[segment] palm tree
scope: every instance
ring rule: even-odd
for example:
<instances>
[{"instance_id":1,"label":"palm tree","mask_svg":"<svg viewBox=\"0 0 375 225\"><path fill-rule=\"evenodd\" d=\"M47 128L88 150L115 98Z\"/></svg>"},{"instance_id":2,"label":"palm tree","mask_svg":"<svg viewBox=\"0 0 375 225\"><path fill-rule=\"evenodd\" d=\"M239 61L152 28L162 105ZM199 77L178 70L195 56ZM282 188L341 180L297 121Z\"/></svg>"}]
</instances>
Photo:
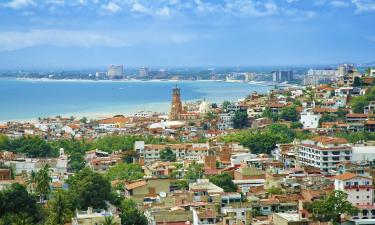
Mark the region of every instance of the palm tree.
<instances>
[{"instance_id":1,"label":"palm tree","mask_svg":"<svg viewBox=\"0 0 375 225\"><path fill-rule=\"evenodd\" d=\"M29 185L31 190L30 189L31 193L34 193L35 189L36 178L36 174L33 169L30 174L30 176L28 182Z\"/></svg>"},{"instance_id":2,"label":"palm tree","mask_svg":"<svg viewBox=\"0 0 375 225\"><path fill-rule=\"evenodd\" d=\"M102 225L117 225L119 224L115 222L113 216L106 216L104 221L103 221Z\"/></svg>"},{"instance_id":3,"label":"palm tree","mask_svg":"<svg viewBox=\"0 0 375 225\"><path fill-rule=\"evenodd\" d=\"M49 165L47 164L41 169L40 169L36 175L36 189L37 191L40 195L40 202L43 203L45 198L50 191L50 183L52 180L50 173L51 170Z\"/></svg>"},{"instance_id":4,"label":"palm tree","mask_svg":"<svg viewBox=\"0 0 375 225\"><path fill-rule=\"evenodd\" d=\"M69 217L70 211L68 208L68 206L66 200L61 192L56 192L56 193L53 200L51 201L50 202L50 211L51 213L48 220L49 220L49 224L59 225L63 225L68 221Z\"/></svg>"}]
</instances>

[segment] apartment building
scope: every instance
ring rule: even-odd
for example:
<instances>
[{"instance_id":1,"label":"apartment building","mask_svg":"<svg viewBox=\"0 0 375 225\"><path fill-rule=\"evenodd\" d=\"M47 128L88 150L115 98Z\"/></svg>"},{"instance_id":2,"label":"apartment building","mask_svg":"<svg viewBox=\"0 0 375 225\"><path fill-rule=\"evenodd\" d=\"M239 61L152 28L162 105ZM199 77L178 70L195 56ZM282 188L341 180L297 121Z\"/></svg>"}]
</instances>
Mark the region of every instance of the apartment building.
<instances>
[{"instance_id":1,"label":"apartment building","mask_svg":"<svg viewBox=\"0 0 375 225\"><path fill-rule=\"evenodd\" d=\"M328 172L335 169L337 165L343 163L348 162L352 160L352 147L348 143L346 139L340 138L328 137L320 136L322 137L317 137L311 140L302 141L298 148L298 160L302 165L315 167L320 169L320 170Z\"/></svg>"},{"instance_id":2,"label":"apartment building","mask_svg":"<svg viewBox=\"0 0 375 225\"><path fill-rule=\"evenodd\" d=\"M194 143L172 144L146 144L142 141L137 141L134 145L134 150L139 154L140 158L143 158L145 162L151 162L156 161L160 159L160 152L166 148L170 148L175 155L177 159L194 160L201 160L203 156L208 155L209 151L209 143Z\"/></svg>"}]
</instances>

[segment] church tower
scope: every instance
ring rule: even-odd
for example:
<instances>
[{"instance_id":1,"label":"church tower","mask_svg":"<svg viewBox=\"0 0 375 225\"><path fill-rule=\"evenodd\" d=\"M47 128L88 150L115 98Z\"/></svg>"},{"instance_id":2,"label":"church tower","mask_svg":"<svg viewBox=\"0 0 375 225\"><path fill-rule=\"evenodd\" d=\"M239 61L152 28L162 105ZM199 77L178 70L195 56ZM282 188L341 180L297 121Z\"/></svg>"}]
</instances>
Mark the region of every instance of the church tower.
<instances>
[{"instance_id":1,"label":"church tower","mask_svg":"<svg viewBox=\"0 0 375 225\"><path fill-rule=\"evenodd\" d=\"M171 107L169 119L172 120L178 120L182 111L182 104L180 96L180 88L177 87L177 84L173 89L173 93L172 98Z\"/></svg>"}]
</instances>

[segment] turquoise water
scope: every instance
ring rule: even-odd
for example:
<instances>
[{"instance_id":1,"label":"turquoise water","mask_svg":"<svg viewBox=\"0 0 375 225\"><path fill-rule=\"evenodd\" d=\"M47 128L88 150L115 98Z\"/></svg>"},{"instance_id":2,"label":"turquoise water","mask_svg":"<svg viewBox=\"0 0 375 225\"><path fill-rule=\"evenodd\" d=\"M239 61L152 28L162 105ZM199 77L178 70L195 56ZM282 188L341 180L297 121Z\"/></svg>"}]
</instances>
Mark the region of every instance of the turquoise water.
<instances>
[{"instance_id":1,"label":"turquoise water","mask_svg":"<svg viewBox=\"0 0 375 225\"><path fill-rule=\"evenodd\" d=\"M63 115L85 116L98 117L116 114L127 114L141 110L150 110L160 112L167 112L169 109L169 104L171 97L171 90L176 83L181 89L182 101L188 101L197 100L205 98L210 102L221 102L224 100L234 100L244 97L254 91L261 93L267 92L271 87L260 85L244 83L211 82L203 81L186 81L181 82L163 81L125 81L121 82L89 81L44 81L30 80L0 79L0 121L17 120L31 120L40 117Z\"/></svg>"}]
</instances>

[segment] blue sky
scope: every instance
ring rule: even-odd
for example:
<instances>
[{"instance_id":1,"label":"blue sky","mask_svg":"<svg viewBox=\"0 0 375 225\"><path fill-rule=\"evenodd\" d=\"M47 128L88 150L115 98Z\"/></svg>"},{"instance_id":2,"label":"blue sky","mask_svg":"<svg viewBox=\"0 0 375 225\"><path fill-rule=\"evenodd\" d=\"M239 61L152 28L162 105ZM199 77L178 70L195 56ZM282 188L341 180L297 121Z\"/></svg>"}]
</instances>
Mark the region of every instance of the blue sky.
<instances>
[{"instance_id":1,"label":"blue sky","mask_svg":"<svg viewBox=\"0 0 375 225\"><path fill-rule=\"evenodd\" d=\"M375 0L0 0L0 68L26 68L55 67L88 68L105 66L111 64L123 64L129 66L248 66L326 64L345 62L375 62Z\"/></svg>"}]
</instances>

